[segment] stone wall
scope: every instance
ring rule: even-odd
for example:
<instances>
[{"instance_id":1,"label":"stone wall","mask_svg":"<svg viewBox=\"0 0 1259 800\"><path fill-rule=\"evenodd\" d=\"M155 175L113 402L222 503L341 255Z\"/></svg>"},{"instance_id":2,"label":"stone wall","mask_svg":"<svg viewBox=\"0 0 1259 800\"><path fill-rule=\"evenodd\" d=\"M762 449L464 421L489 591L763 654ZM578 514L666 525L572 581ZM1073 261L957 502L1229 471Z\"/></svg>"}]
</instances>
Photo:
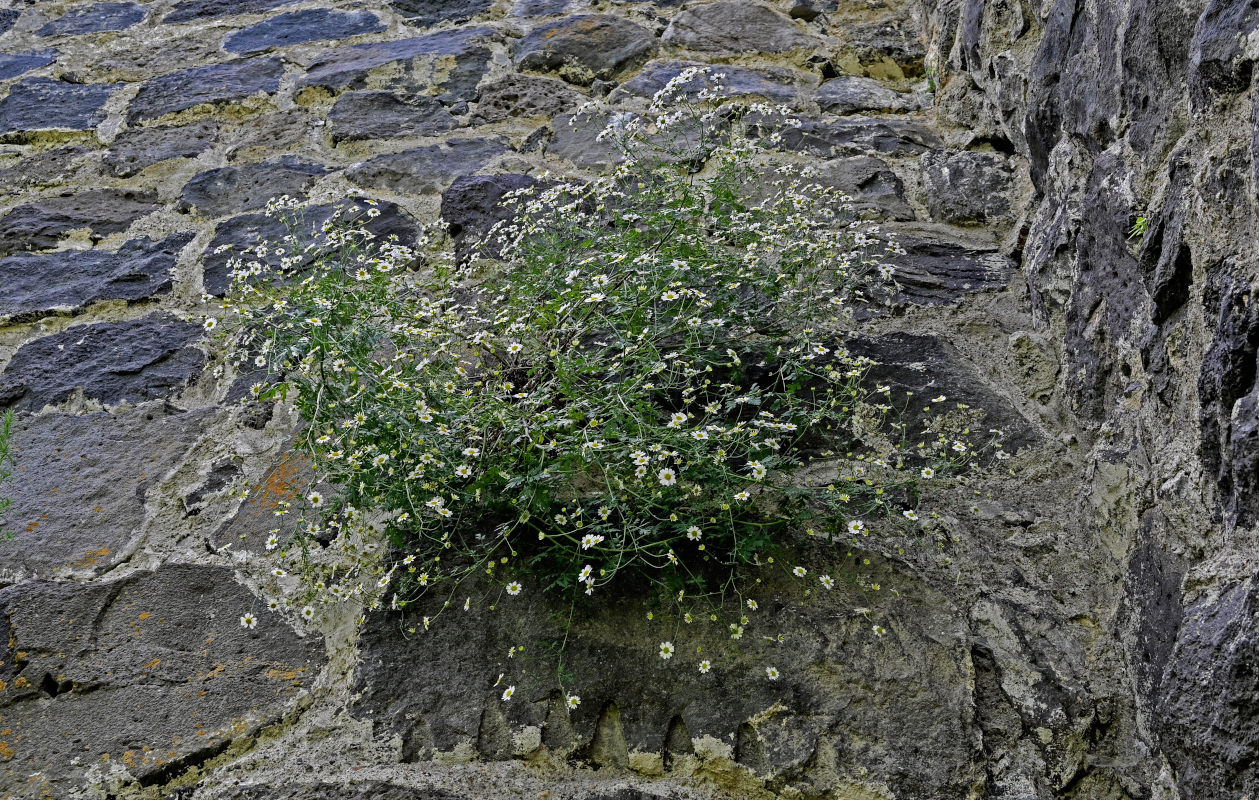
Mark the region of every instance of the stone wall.
<instances>
[{"instance_id":1,"label":"stone wall","mask_svg":"<svg viewBox=\"0 0 1259 800\"><path fill-rule=\"evenodd\" d=\"M16 0L0 11L0 406L18 412L7 541L0 541L0 798L235 798L239 800L703 797L1099 799L1241 798L1259 793L1259 591L1255 529L1259 515L1259 315L1255 305L1256 117L1252 79L1259 9L1222 0L869 0L646 2L631 0L165 0L86 3ZM245 381L218 368L200 321L227 287L224 245L247 246L280 230L259 212L273 194L308 194L327 211L353 189L380 202L377 230L406 236L440 216L464 233L485 225L497 196L543 171L590 176L617 158L570 114L588 100L631 112L688 63L719 64L736 92L797 107L804 123L785 145L904 243L899 304L853 346L879 359L878 378L902 390L944 394L985 410L1017 446L1016 478L991 477L975 497L926 496L950 542L946 554L871 545L855 585L803 605L791 585L759 612L782 678L769 683L755 660L711 632L661 633L635 598L594 610L573 624L566 658L583 681L581 707L568 711L533 658L533 644L559 635L547 600L532 597L526 622L481 610L415 635L415 619L329 604L311 622L267 602L281 590L263 546L279 506L311 480L310 468L287 448L297 420L283 405L241 402ZM711 674L650 659L659 639L722 655ZM519 694L503 704L498 673L511 673ZM1128 235L1138 215L1150 220L1144 236ZM528 642L529 658L507 659L509 648Z\"/></svg>"}]
</instances>

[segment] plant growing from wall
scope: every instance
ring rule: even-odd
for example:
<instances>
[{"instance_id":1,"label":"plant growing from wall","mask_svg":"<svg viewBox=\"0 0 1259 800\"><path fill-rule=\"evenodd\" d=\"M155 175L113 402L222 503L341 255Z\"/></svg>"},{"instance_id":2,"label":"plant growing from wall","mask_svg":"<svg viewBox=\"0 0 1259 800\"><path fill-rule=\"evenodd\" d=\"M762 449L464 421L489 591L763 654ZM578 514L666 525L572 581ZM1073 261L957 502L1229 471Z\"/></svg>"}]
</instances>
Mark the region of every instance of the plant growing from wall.
<instances>
[{"instance_id":1,"label":"plant growing from wall","mask_svg":"<svg viewBox=\"0 0 1259 800\"><path fill-rule=\"evenodd\" d=\"M587 181L544 178L504 198L512 217L489 231L471 256L457 259L440 229L428 229L416 249L376 240L366 230L332 221L306 234L297 201L275 200L269 212L290 215L295 234L233 260L234 290L227 305L240 323L233 353L268 376L253 387L255 397L290 399L307 423L299 446L312 456L323 488L307 494L302 524L269 544L295 553L332 540L358 561L326 569L315 577L312 604L363 595L404 608L430 593L457 603L477 581L496 597L542 591L574 600L619 586L716 608L741 595L747 569L771 564L784 545L806 535L858 542L880 524L914 528L917 484L972 461L976 451L965 425L939 427L918 440L890 414L890 389L867 382L868 360L850 353L844 342L895 290L892 261L900 251L806 168L774 164L775 148L793 124L787 109L731 101L701 70L688 70L663 89L643 115L614 115L599 138L624 156L613 175ZM823 590L834 585L832 576L796 565L794 575Z\"/></svg>"}]
</instances>

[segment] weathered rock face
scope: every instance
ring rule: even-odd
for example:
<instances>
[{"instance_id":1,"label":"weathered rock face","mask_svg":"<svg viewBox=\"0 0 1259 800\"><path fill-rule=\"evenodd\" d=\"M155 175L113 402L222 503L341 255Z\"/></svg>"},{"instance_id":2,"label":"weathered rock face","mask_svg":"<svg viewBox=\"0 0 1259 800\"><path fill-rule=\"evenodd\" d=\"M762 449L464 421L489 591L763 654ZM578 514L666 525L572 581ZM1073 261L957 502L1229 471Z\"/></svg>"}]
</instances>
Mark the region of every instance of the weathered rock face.
<instances>
[{"instance_id":1,"label":"weathered rock face","mask_svg":"<svg viewBox=\"0 0 1259 800\"><path fill-rule=\"evenodd\" d=\"M142 784L158 784L224 751L232 740L276 722L298 695L312 683L323 663L322 653L313 638L300 639L278 615L262 614L255 629L241 627L236 610L251 603L248 591L233 580L230 569L170 564L153 572L88 587L33 581L0 591L0 614L8 634L0 654L0 712L5 718L5 760L0 766L1 785L18 788L36 773L35 791L61 797L91 772L115 761ZM159 693L165 702L152 702Z\"/></svg>"},{"instance_id":2,"label":"weathered rock face","mask_svg":"<svg viewBox=\"0 0 1259 800\"><path fill-rule=\"evenodd\" d=\"M0 10L0 408L17 409L8 510L0 520L0 799L109 797L118 800L460 800L551 796L557 800L780 798L891 800L1234 800L1257 795L1259 554L1259 273L1254 246L1259 155L1254 2L923 0L614 0L331 0L25 0ZM636 114L684 68L713 64L729 94L790 106L801 124L783 137L784 153L898 240L896 295L865 313L848 349L879 361L872 373L915 431L954 409L976 430L1001 429L1012 458L970 478L965 497L925 480L918 507L930 521L920 540L794 544L810 584L772 578L737 648L723 624L669 620L634 592L596 597L573 614L534 586L499 606L369 613L273 572L290 509L320 476L292 447L295 423L282 403L247 401L256 374L209 361L214 337L200 323L229 288L228 262L289 231L260 210L273 195L315 193L298 226L314 242L334 215L413 245L423 223L447 222L459 255L499 218L503 193L572 173L584 179L622 160L598 133L617 114ZM378 556L378 543L354 556L321 542L303 554L336 573L341 558ZM842 580L828 593L812 581L826 569ZM563 691L553 645L567 638ZM360 188L378 197L335 207Z\"/></svg>"}]
</instances>

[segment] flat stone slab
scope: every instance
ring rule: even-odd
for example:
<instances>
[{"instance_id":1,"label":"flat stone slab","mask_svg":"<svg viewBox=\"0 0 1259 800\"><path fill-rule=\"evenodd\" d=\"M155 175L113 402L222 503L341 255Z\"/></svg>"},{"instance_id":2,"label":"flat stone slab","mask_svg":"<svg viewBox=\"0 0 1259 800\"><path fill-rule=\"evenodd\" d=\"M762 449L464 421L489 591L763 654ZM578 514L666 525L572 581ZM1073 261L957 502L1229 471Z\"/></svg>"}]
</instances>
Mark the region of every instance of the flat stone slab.
<instances>
[{"instance_id":1,"label":"flat stone slab","mask_svg":"<svg viewBox=\"0 0 1259 800\"><path fill-rule=\"evenodd\" d=\"M69 145L32 154L0 170L0 186L5 186L14 191L21 189L27 190L37 187L64 185L71 181L78 168L88 162L88 157L93 151L83 145Z\"/></svg>"},{"instance_id":2,"label":"flat stone slab","mask_svg":"<svg viewBox=\"0 0 1259 800\"><path fill-rule=\"evenodd\" d=\"M609 15L578 15L537 27L516 43L514 59L518 69L553 73L572 83L585 86L597 79L608 80L646 61L659 48L655 36L645 28L621 17Z\"/></svg>"},{"instance_id":3,"label":"flat stone slab","mask_svg":"<svg viewBox=\"0 0 1259 800\"><path fill-rule=\"evenodd\" d=\"M101 162L107 172L117 177L130 177L155 164L174 158L193 158L213 146L221 127L214 120L202 120L183 126L128 129L119 135L102 155Z\"/></svg>"},{"instance_id":4,"label":"flat stone slab","mask_svg":"<svg viewBox=\"0 0 1259 800\"><path fill-rule=\"evenodd\" d=\"M420 27L431 27L443 22L461 23L466 22L487 11L493 6L493 0L389 0L389 5L409 22Z\"/></svg>"},{"instance_id":5,"label":"flat stone slab","mask_svg":"<svg viewBox=\"0 0 1259 800\"><path fill-rule=\"evenodd\" d=\"M869 156L853 156L846 158L833 159L818 165L816 180L819 184L830 187L851 197L854 208L860 212L874 211L897 220L912 220L916 216L905 199L902 182L883 160Z\"/></svg>"},{"instance_id":6,"label":"flat stone slab","mask_svg":"<svg viewBox=\"0 0 1259 800\"><path fill-rule=\"evenodd\" d=\"M256 58L183 70L158 77L144 83L129 106L128 119L131 123L155 118L207 104L216 105L240 101L257 94L268 94L277 91L283 70L282 62L275 58Z\"/></svg>"},{"instance_id":7,"label":"flat stone slab","mask_svg":"<svg viewBox=\"0 0 1259 800\"><path fill-rule=\"evenodd\" d=\"M6 97L0 101L0 137L11 138L13 134L53 130L66 131L91 131L105 119L104 106L119 84L76 84L45 78L30 78L13 86Z\"/></svg>"},{"instance_id":8,"label":"flat stone slab","mask_svg":"<svg viewBox=\"0 0 1259 800\"><path fill-rule=\"evenodd\" d=\"M285 13L239 31L225 41L224 47L229 52L241 54L262 52L269 49L322 40L347 38L352 36L383 31L385 27L378 17L366 11L341 12L328 9L317 8Z\"/></svg>"},{"instance_id":9,"label":"flat stone slab","mask_svg":"<svg viewBox=\"0 0 1259 800\"><path fill-rule=\"evenodd\" d=\"M0 786L28 786L28 776L38 771L50 796L66 797L91 767L118 765L143 785L158 783L222 752L231 742L278 720L293 700L311 685L326 662L320 640L301 637L235 580L230 568L168 563L154 572L140 572L107 584L27 582L0 592L0 713L4 717L3 749L9 757L0 762ZM238 619L248 611L259 617L256 629L243 629Z\"/></svg>"},{"instance_id":10,"label":"flat stone slab","mask_svg":"<svg viewBox=\"0 0 1259 800\"><path fill-rule=\"evenodd\" d=\"M188 22L225 16L260 13L280 6L298 2L298 0L184 0L175 4L170 12L162 19L162 23L175 23Z\"/></svg>"},{"instance_id":11,"label":"flat stone slab","mask_svg":"<svg viewBox=\"0 0 1259 800\"><path fill-rule=\"evenodd\" d=\"M245 164L208 170L193 177L184 187L177 208L182 211L194 210L201 216L215 218L234 213L262 208L274 197L287 194L293 197L302 197L317 179L331 171L329 167L305 161L293 155L285 155L276 159L255 164Z\"/></svg>"},{"instance_id":12,"label":"flat stone slab","mask_svg":"<svg viewBox=\"0 0 1259 800\"><path fill-rule=\"evenodd\" d=\"M494 137L474 139L451 139L441 144L410 149L397 153L378 156L348 170L345 177L352 183L360 186L414 194L444 191L457 177L474 173L484 167L493 159L512 150L505 139Z\"/></svg>"},{"instance_id":13,"label":"flat stone slab","mask_svg":"<svg viewBox=\"0 0 1259 800\"><path fill-rule=\"evenodd\" d=\"M457 256L461 261L469 254L476 243L495 223L512 218L514 210L501 207L501 200L507 192L519 190L536 184L537 180L526 174L499 174L495 175L459 177L442 195L441 218L448 224L448 232L454 241ZM490 252L496 252L493 244L486 244Z\"/></svg>"},{"instance_id":14,"label":"flat stone slab","mask_svg":"<svg viewBox=\"0 0 1259 800\"><path fill-rule=\"evenodd\" d=\"M20 254L0 259L0 320L13 321L31 319L57 311L79 312L93 302L104 300L140 301L168 293L172 286L172 276L179 251L194 238L192 233L181 233L156 241L145 238L126 242L115 252L92 250L36 254Z\"/></svg>"},{"instance_id":15,"label":"flat stone slab","mask_svg":"<svg viewBox=\"0 0 1259 800\"><path fill-rule=\"evenodd\" d=\"M477 105L471 116L473 123L490 123L511 119L534 118L540 117L548 120L562 113L574 111L588 100L586 96L562 81L545 77L510 74L502 78L481 86L476 97Z\"/></svg>"},{"instance_id":16,"label":"flat stone slab","mask_svg":"<svg viewBox=\"0 0 1259 800\"><path fill-rule=\"evenodd\" d=\"M891 231L906 251L905 255L892 257L890 261L896 268L895 279L901 286L901 300L920 305L940 305L956 303L966 295L988 291L998 291L1007 287L1018 265L1010 258L993 249L982 247L959 236L949 236L943 226L922 225Z\"/></svg>"},{"instance_id":17,"label":"flat stone slab","mask_svg":"<svg viewBox=\"0 0 1259 800\"><path fill-rule=\"evenodd\" d=\"M741 0L719 0L714 2L688 9L675 16L662 37L663 44L673 47L680 47L699 52L730 54L749 52L776 53L799 49L812 49L820 45L820 40L808 34L791 18L758 3Z\"/></svg>"},{"instance_id":18,"label":"flat stone slab","mask_svg":"<svg viewBox=\"0 0 1259 800\"><path fill-rule=\"evenodd\" d=\"M108 235L124 231L135 221L160 207L154 192L123 189L97 189L75 194L41 199L15 208L0 219L0 257L21 251L51 249L71 230L90 229L94 241Z\"/></svg>"},{"instance_id":19,"label":"flat stone slab","mask_svg":"<svg viewBox=\"0 0 1259 800\"><path fill-rule=\"evenodd\" d=\"M918 335L898 332L874 336L859 336L848 339L845 344L854 355L872 358L877 362L869 371L869 382L889 385L895 402L902 403L908 390L917 401L909 404L902 419L912 440L922 438L924 425L931 416L921 411L928 399L940 395L946 396L945 406L932 413L954 407L959 401L985 413L982 429L998 428L1005 434L1005 449L1012 453L1025 446L1043 444L1043 438L1021 413L1002 396L988 387L981 377L947 341L933 335Z\"/></svg>"},{"instance_id":20,"label":"flat stone slab","mask_svg":"<svg viewBox=\"0 0 1259 800\"><path fill-rule=\"evenodd\" d=\"M457 126L456 120L438 100L427 96L402 93L354 91L342 94L329 112L327 118L334 142L387 138L431 136L447 132Z\"/></svg>"},{"instance_id":21,"label":"flat stone slab","mask_svg":"<svg viewBox=\"0 0 1259 800\"><path fill-rule=\"evenodd\" d=\"M0 546L0 587L34 576L50 577L64 570L100 572L126 557L129 543L137 536L144 521L147 491L181 462L185 454L203 434L212 412L205 410L172 414L154 405L118 413L18 415L10 442L15 465L14 477L5 485L5 493L13 502L5 516L3 529L16 537Z\"/></svg>"},{"instance_id":22,"label":"flat stone slab","mask_svg":"<svg viewBox=\"0 0 1259 800\"><path fill-rule=\"evenodd\" d=\"M0 54L0 80L8 80L44 66L54 63L59 53L55 50L46 50L21 53Z\"/></svg>"},{"instance_id":23,"label":"flat stone slab","mask_svg":"<svg viewBox=\"0 0 1259 800\"><path fill-rule=\"evenodd\" d=\"M607 115L570 114L554 118L552 126L552 135L545 147L545 154L562 158L582 169L600 171L621 163L626 156L613 144L599 139L599 135L607 125Z\"/></svg>"},{"instance_id":24,"label":"flat stone slab","mask_svg":"<svg viewBox=\"0 0 1259 800\"><path fill-rule=\"evenodd\" d=\"M838 156L867 154L882 155L918 155L928 150L942 147L943 143L935 133L925 126L913 121L894 119L878 119L854 115L833 120L804 120L800 126L783 130L783 145L785 149L801 151L826 158Z\"/></svg>"},{"instance_id":25,"label":"flat stone slab","mask_svg":"<svg viewBox=\"0 0 1259 800\"><path fill-rule=\"evenodd\" d=\"M290 233L284 220L259 213L253 213L233 217L218 224L214 236L203 254L205 292L219 297L227 292L231 281L227 262L262 242L280 242ZM397 236L401 244L414 245L419 231L419 221L392 202L378 201L375 206L381 213L373 219L365 216L369 206L360 199L349 211L342 214L342 219L354 221L381 239ZM333 213L334 205L322 205L303 209L301 228L309 242L318 241L320 227Z\"/></svg>"},{"instance_id":26,"label":"flat stone slab","mask_svg":"<svg viewBox=\"0 0 1259 800\"><path fill-rule=\"evenodd\" d=\"M902 112L918 110L921 102L913 95L895 91L870 78L854 76L840 76L820 85L814 94L814 100L822 111L829 114L847 114L868 112Z\"/></svg>"},{"instance_id":27,"label":"flat stone slab","mask_svg":"<svg viewBox=\"0 0 1259 800\"><path fill-rule=\"evenodd\" d=\"M761 97L775 103L791 103L799 99L799 94L794 84L792 73L786 69L772 68L757 70L727 65L720 65L712 69L712 73L725 75L721 83L727 96ZM608 99L614 102L627 96L651 98L671 80L688 68L706 66L698 62L669 59L650 61L639 73L612 92ZM701 90L710 85L702 76L682 87L682 95L692 99L696 98Z\"/></svg>"},{"instance_id":28,"label":"flat stone slab","mask_svg":"<svg viewBox=\"0 0 1259 800\"><path fill-rule=\"evenodd\" d=\"M297 80L298 87L315 86L333 90L356 89L427 90L435 86L444 92L438 99L449 102L473 100L477 84L487 71L492 54L488 45L499 36L491 29L479 27L442 32L403 40L365 44L333 49L317 58Z\"/></svg>"},{"instance_id":29,"label":"flat stone slab","mask_svg":"<svg viewBox=\"0 0 1259 800\"><path fill-rule=\"evenodd\" d=\"M201 325L183 321L167 313L157 313L135 320L75 326L61 332L33 340L19 348L0 376L0 407L37 411L48 405L62 403L79 389L86 398L112 406L126 401L134 403L167 397L197 377L205 361L205 354L194 346L203 333Z\"/></svg>"},{"instance_id":30,"label":"flat stone slab","mask_svg":"<svg viewBox=\"0 0 1259 800\"><path fill-rule=\"evenodd\" d=\"M928 207L933 217L943 222L958 223L971 223L984 222L1003 216L1010 210L1013 167L1004 155L993 152L969 151L943 152L925 152L922 157L922 172Z\"/></svg>"},{"instance_id":31,"label":"flat stone slab","mask_svg":"<svg viewBox=\"0 0 1259 800\"><path fill-rule=\"evenodd\" d=\"M123 30L140 23L144 19L148 12L144 6L135 2L99 2L91 5L72 9L56 19L51 21L36 31L36 35L44 37L64 35L71 35Z\"/></svg>"}]
</instances>

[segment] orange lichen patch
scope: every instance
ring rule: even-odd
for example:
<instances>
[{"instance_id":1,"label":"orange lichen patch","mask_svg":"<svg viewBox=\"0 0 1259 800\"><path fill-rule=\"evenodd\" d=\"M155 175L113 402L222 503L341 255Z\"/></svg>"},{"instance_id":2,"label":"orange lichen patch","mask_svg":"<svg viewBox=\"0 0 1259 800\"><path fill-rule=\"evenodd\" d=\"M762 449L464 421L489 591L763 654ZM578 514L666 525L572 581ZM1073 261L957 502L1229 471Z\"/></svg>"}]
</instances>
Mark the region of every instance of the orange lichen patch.
<instances>
[{"instance_id":1,"label":"orange lichen patch","mask_svg":"<svg viewBox=\"0 0 1259 800\"><path fill-rule=\"evenodd\" d=\"M161 663L161 658L155 658L144 665L144 669L151 669L157 666Z\"/></svg>"},{"instance_id":2,"label":"orange lichen patch","mask_svg":"<svg viewBox=\"0 0 1259 800\"><path fill-rule=\"evenodd\" d=\"M310 470L311 458L304 453L288 453L280 461L251 492L250 505L265 510L274 511L282 501L291 501L298 493L298 481Z\"/></svg>"},{"instance_id":3,"label":"orange lichen patch","mask_svg":"<svg viewBox=\"0 0 1259 800\"><path fill-rule=\"evenodd\" d=\"M96 506L91 510L95 513L101 513L105 510L103 506Z\"/></svg>"},{"instance_id":4,"label":"orange lichen patch","mask_svg":"<svg viewBox=\"0 0 1259 800\"><path fill-rule=\"evenodd\" d=\"M27 533L34 531L39 525L39 521L32 521L27 524L26 529Z\"/></svg>"},{"instance_id":5,"label":"orange lichen patch","mask_svg":"<svg viewBox=\"0 0 1259 800\"><path fill-rule=\"evenodd\" d=\"M6 688L7 690L7 684L4 680L0 680L0 692L3 692Z\"/></svg>"},{"instance_id":6,"label":"orange lichen patch","mask_svg":"<svg viewBox=\"0 0 1259 800\"><path fill-rule=\"evenodd\" d=\"M107 557L112 554L110 548L102 548L94 552L87 554L79 561L72 564L73 567L81 569L94 566L98 559Z\"/></svg>"},{"instance_id":7,"label":"orange lichen patch","mask_svg":"<svg viewBox=\"0 0 1259 800\"><path fill-rule=\"evenodd\" d=\"M15 752L9 745L7 741L0 741L0 760L7 760L13 758L15 754Z\"/></svg>"},{"instance_id":8,"label":"orange lichen patch","mask_svg":"<svg viewBox=\"0 0 1259 800\"><path fill-rule=\"evenodd\" d=\"M31 686L30 682L23 676L19 676L14 683L15 688L25 688Z\"/></svg>"},{"instance_id":9,"label":"orange lichen patch","mask_svg":"<svg viewBox=\"0 0 1259 800\"><path fill-rule=\"evenodd\" d=\"M269 679L280 681L290 681L297 684L299 675L303 670L284 670L273 668L268 670L265 674Z\"/></svg>"},{"instance_id":10,"label":"orange lichen patch","mask_svg":"<svg viewBox=\"0 0 1259 800\"><path fill-rule=\"evenodd\" d=\"M147 619L152 616L152 612L142 612L139 616L139 620L143 621Z\"/></svg>"}]
</instances>

